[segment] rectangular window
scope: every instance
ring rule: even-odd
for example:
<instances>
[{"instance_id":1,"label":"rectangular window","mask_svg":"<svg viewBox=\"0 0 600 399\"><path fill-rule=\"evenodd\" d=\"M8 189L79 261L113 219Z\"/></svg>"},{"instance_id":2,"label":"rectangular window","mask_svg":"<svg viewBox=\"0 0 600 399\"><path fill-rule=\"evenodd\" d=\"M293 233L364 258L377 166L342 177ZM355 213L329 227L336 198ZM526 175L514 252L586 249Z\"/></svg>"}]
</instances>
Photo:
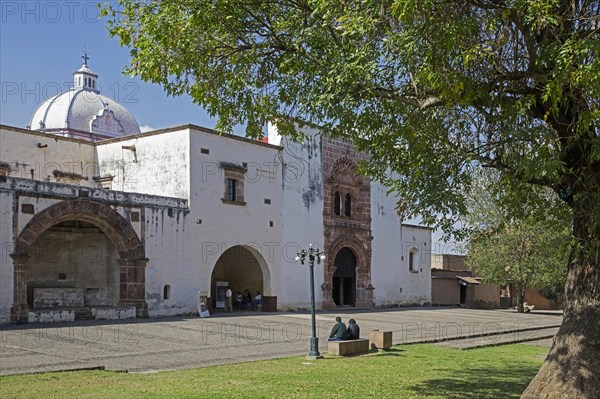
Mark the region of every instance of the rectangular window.
<instances>
[{"instance_id":1,"label":"rectangular window","mask_svg":"<svg viewBox=\"0 0 600 399\"><path fill-rule=\"evenodd\" d=\"M414 271L414 254L413 252L409 252L409 271Z\"/></svg>"},{"instance_id":2,"label":"rectangular window","mask_svg":"<svg viewBox=\"0 0 600 399\"><path fill-rule=\"evenodd\" d=\"M227 178L226 187L226 200L231 201L236 201L237 199L236 191L237 187L237 180L229 178Z\"/></svg>"},{"instance_id":3,"label":"rectangular window","mask_svg":"<svg viewBox=\"0 0 600 399\"><path fill-rule=\"evenodd\" d=\"M0 162L0 176L5 176L9 175L10 169L9 164L4 162Z\"/></svg>"},{"instance_id":4,"label":"rectangular window","mask_svg":"<svg viewBox=\"0 0 600 399\"><path fill-rule=\"evenodd\" d=\"M246 169L233 163L222 162L220 164L224 171L224 188L222 201L229 204L243 206L245 205L244 198L244 181Z\"/></svg>"},{"instance_id":5,"label":"rectangular window","mask_svg":"<svg viewBox=\"0 0 600 399\"><path fill-rule=\"evenodd\" d=\"M210 154L210 150L207 148L201 148L201 153L204 154Z\"/></svg>"},{"instance_id":6,"label":"rectangular window","mask_svg":"<svg viewBox=\"0 0 600 399\"><path fill-rule=\"evenodd\" d=\"M25 214L33 214L35 213L34 206L33 204L27 204L23 203L22 205L21 203L21 212Z\"/></svg>"}]
</instances>

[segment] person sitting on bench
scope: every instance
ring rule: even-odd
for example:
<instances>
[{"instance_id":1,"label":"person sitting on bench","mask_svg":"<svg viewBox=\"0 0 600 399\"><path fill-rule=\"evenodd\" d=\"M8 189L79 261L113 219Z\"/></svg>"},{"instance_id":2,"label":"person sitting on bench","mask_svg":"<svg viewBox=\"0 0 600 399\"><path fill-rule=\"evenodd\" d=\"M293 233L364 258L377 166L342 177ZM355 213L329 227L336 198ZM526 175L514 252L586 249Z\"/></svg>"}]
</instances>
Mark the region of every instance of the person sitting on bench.
<instances>
[{"instance_id":1,"label":"person sitting on bench","mask_svg":"<svg viewBox=\"0 0 600 399\"><path fill-rule=\"evenodd\" d=\"M330 334L329 341L337 341L346 340L347 338L346 332L346 328L345 324L341 321L341 317L337 316L336 319L336 323L332 329L331 333Z\"/></svg>"},{"instance_id":2,"label":"person sitting on bench","mask_svg":"<svg viewBox=\"0 0 600 399\"><path fill-rule=\"evenodd\" d=\"M360 333L360 328L354 319L349 319L349 322L347 330L347 338L348 340L352 340L359 339Z\"/></svg>"}]
</instances>

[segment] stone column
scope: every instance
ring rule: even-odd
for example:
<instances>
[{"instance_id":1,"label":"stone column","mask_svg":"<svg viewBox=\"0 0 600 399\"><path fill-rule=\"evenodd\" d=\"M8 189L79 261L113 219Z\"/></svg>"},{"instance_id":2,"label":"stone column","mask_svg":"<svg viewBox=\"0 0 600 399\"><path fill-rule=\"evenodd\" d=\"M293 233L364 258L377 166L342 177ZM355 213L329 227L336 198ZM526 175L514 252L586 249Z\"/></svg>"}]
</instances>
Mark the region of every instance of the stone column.
<instances>
[{"instance_id":1,"label":"stone column","mask_svg":"<svg viewBox=\"0 0 600 399\"><path fill-rule=\"evenodd\" d=\"M368 283L366 287L357 288L357 292L356 307L373 307L375 306L373 298L373 294L374 288L371 283Z\"/></svg>"},{"instance_id":2,"label":"stone column","mask_svg":"<svg viewBox=\"0 0 600 399\"><path fill-rule=\"evenodd\" d=\"M136 306L136 317L148 317L148 307L145 298L145 269L148 259L120 258L119 260L120 288L119 286L120 295L119 306L127 307Z\"/></svg>"},{"instance_id":3,"label":"stone column","mask_svg":"<svg viewBox=\"0 0 600 399\"><path fill-rule=\"evenodd\" d=\"M322 310L332 310L336 309L336 305L332 297L332 290L333 274L335 273L334 260L332 257L332 252L330 251L327 255L327 257L324 263L324 281L321 286L322 292Z\"/></svg>"},{"instance_id":4,"label":"stone column","mask_svg":"<svg viewBox=\"0 0 600 399\"><path fill-rule=\"evenodd\" d=\"M332 310L336 308L335 302L333 301L332 296L332 287L329 283L325 282L321 285L322 293L323 293L322 308L324 310Z\"/></svg>"},{"instance_id":5,"label":"stone column","mask_svg":"<svg viewBox=\"0 0 600 399\"><path fill-rule=\"evenodd\" d=\"M13 276L13 304L11 308L11 321L17 323L26 322L28 319L28 315L29 309L27 301L27 274L30 258L29 254L11 254L10 256L13 260L13 267L14 271Z\"/></svg>"}]
</instances>

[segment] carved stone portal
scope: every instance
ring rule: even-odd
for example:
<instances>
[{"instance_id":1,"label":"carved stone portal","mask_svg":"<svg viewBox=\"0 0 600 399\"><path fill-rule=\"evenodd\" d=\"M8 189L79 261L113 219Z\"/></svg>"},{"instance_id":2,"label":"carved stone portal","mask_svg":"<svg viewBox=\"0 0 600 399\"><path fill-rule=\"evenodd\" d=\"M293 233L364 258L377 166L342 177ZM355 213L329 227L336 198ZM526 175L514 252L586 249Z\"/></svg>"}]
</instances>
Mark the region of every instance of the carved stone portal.
<instances>
[{"instance_id":1,"label":"carved stone portal","mask_svg":"<svg viewBox=\"0 0 600 399\"><path fill-rule=\"evenodd\" d=\"M321 287L323 297L322 308L331 310L339 306L374 307L373 293L374 289L371 283L371 253L370 180L357 173L357 162L366 158L365 154L355 152L351 144L343 140L334 140L324 136L323 140L324 204L323 214L324 226L324 247L326 251L326 258L324 268L324 282Z\"/></svg>"}]
</instances>

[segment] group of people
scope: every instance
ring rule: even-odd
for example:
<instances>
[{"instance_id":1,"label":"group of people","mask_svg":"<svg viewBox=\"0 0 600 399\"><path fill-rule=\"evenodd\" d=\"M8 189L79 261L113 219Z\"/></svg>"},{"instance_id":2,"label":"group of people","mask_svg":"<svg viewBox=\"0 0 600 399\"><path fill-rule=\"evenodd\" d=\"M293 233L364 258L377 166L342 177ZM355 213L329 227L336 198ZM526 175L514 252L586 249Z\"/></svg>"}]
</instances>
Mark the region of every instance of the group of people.
<instances>
[{"instance_id":1,"label":"group of people","mask_svg":"<svg viewBox=\"0 0 600 399\"><path fill-rule=\"evenodd\" d=\"M358 339L360 335L360 329L354 318L349 319L348 323L348 327L343 323L341 317L337 316L336 319L336 324L334 325L330 334L329 341L333 341L350 340Z\"/></svg>"},{"instance_id":2,"label":"group of people","mask_svg":"<svg viewBox=\"0 0 600 399\"><path fill-rule=\"evenodd\" d=\"M258 305L262 305L262 296L260 291L256 291L256 295L253 299L248 289L246 289L243 294L239 291L237 291L235 301L235 308L242 310L252 310L256 311L258 309ZM233 312L233 293L230 287L227 287L225 294L226 298L225 305L225 312Z\"/></svg>"}]
</instances>

